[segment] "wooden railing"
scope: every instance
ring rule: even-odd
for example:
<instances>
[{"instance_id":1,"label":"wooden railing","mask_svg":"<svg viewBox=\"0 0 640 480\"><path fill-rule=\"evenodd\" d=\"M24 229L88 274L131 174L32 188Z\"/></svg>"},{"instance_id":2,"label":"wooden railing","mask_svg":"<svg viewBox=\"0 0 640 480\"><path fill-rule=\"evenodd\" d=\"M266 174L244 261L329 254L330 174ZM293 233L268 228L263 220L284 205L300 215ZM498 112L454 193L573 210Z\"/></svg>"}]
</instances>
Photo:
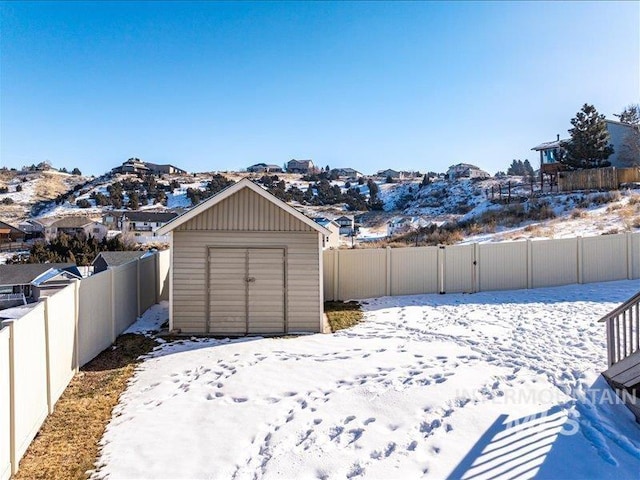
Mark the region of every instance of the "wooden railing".
<instances>
[{"instance_id":1,"label":"wooden railing","mask_svg":"<svg viewBox=\"0 0 640 480\"><path fill-rule=\"evenodd\" d=\"M638 293L621 305L600 319L599 322L606 322L608 361L608 365L611 366L638 351L640 351L640 291Z\"/></svg>"}]
</instances>

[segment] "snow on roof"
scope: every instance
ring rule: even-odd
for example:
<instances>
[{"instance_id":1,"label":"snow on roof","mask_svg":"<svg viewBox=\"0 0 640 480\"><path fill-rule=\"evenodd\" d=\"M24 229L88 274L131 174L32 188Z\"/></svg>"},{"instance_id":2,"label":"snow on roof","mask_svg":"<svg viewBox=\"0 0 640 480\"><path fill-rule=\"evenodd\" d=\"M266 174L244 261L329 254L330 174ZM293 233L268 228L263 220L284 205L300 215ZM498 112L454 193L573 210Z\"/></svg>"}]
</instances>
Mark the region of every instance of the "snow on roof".
<instances>
[{"instance_id":1,"label":"snow on roof","mask_svg":"<svg viewBox=\"0 0 640 480\"><path fill-rule=\"evenodd\" d=\"M536 151L552 149L562 146L562 143L565 143L571 140L567 137L566 139L556 140L548 142L542 143L539 145L530 149Z\"/></svg>"},{"instance_id":2,"label":"snow on roof","mask_svg":"<svg viewBox=\"0 0 640 480\"><path fill-rule=\"evenodd\" d=\"M78 270L78 274L67 270L63 270L54 268L51 268L36 278L31 282L31 285L38 286L42 285L47 282L57 277L62 277L69 280L78 279L82 278Z\"/></svg>"}]
</instances>

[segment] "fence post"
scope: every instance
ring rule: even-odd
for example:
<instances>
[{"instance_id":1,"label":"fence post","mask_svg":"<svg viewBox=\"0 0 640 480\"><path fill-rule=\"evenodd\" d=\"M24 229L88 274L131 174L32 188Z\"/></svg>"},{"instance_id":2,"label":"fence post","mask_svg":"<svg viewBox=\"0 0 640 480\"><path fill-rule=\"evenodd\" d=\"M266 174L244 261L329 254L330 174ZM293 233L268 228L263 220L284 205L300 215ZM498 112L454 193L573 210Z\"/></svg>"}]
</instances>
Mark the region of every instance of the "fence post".
<instances>
[{"instance_id":1,"label":"fence post","mask_svg":"<svg viewBox=\"0 0 640 480\"><path fill-rule=\"evenodd\" d=\"M154 304L160 303L159 302L160 279L160 268L159 264L160 260L160 254L157 250L154 256L155 283L155 287Z\"/></svg>"},{"instance_id":2,"label":"fence post","mask_svg":"<svg viewBox=\"0 0 640 480\"><path fill-rule=\"evenodd\" d=\"M334 268L333 291L333 300L335 301L339 300L338 294L339 292L339 260L340 250L336 249L334 253Z\"/></svg>"},{"instance_id":3,"label":"fence post","mask_svg":"<svg viewBox=\"0 0 640 480\"><path fill-rule=\"evenodd\" d=\"M386 270L385 291L385 295L390 297L391 293L391 247L387 245L386 249L385 257L386 255Z\"/></svg>"},{"instance_id":4,"label":"fence post","mask_svg":"<svg viewBox=\"0 0 640 480\"><path fill-rule=\"evenodd\" d=\"M473 264L472 262L473 267L472 288L472 293L476 293L481 291L480 280L480 249L479 245L476 241L473 245Z\"/></svg>"},{"instance_id":5,"label":"fence post","mask_svg":"<svg viewBox=\"0 0 640 480\"><path fill-rule=\"evenodd\" d=\"M75 373L78 373L80 365L80 358L79 351L80 353L79 319L80 307L79 309L80 301L80 280L76 279L74 282L74 322L75 326L74 347L75 351L74 360L74 367Z\"/></svg>"},{"instance_id":6,"label":"fence post","mask_svg":"<svg viewBox=\"0 0 640 480\"><path fill-rule=\"evenodd\" d=\"M577 236L577 275L578 285L583 283L584 268L583 263L583 240L581 236Z\"/></svg>"},{"instance_id":7,"label":"fence post","mask_svg":"<svg viewBox=\"0 0 640 480\"><path fill-rule=\"evenodd\" d=\"M137 284L136 288L137 298L137 316L138 318L141 314L141 296L140 273L140 257L138 257L136 261L136 278Z\"/></svg>"},{"instance_id":8,"label":"fence post","mask_svg":"<svg viewBox=\"0 0 640 480\"><path fill-rule=\"evenodd\" d=\"M9 393L10 427L10 439L9 441L11 469L11 474L15 475L18 469L19 458L17 458L16 443L16 404L15 373L15 355L14 320L7 320L0 322L3 326L9 329Z\"/></svg>"},{"instance_id":9,"label":"fence post","mask_svg":"<svg viewBox=\"0 0 640 480\"><path fill-rule=\"evenodd\" d=\"M445 259L446 251L444 245L439 245L438 248L437 265L438 263L438 290L440 294L445 294Z\"/></svg>"},{"instance_id":10,"label":"fence post","mask_svg":"<svg viewBox=\"0 0 640 480\"><path fill-rule=\"evenodd\" d=\"M626 236L627 254L627 279L631 280L633 277L633 255L632 244L633 240L631 232L627 232L625 236Z\"/></svg>"},{"instance_id":11,"label":"fence post","mask_svg":"<svg viewBox=\"0 0 640 480\"><path fill-rule=\"evenodd\" d=\"M44 324L45 350L45 361L46 383L48 414L53 413L53 404L51 384L51 363L50 354L49 309L49 298L46 296L43 300L44 310Z\"/></svg>"},{"instance_id":12,"label":"fence post","mask_svg":"<svg viewBox=\"0 0 640 480\"><path fill-rule=\"evenodd\" d=\"M530 239L526 239L527 262L527 289L533 288L533 261L532 246L532 242Z\"/></svg>"},{"instance_id":13,"label":"fence post","mask_svg":"<svg viewBox=\"0 0 640 480\"><path fill-rule=\"evenodd\" d=\"M109 270L111 273L111 343L114 343L116 339L116 306L115 283L115 268L109 266Z\"/></svg>"}]
</instances>

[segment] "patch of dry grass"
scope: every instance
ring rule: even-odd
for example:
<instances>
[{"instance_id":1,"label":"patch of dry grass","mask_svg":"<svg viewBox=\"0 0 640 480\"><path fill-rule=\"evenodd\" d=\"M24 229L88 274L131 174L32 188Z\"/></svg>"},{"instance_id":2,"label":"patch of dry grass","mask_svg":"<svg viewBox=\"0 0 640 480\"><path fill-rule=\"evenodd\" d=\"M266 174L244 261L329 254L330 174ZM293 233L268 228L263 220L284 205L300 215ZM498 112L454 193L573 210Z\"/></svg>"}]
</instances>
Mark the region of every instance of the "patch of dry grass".
<instances>
[{"instance_id":1,"label":"patch of dry grass","mask_svg":"<svg viewBox=\"0 0 640 480\"><path fill-rule=\"evenodd\" d=\"M120 395L125 389L138 361L139 356L149 352L156 345L153 339L140 335L126 334L116 339L115 348L110 347L82 368L80 372L74 377L56 405L54 413L48 417L20 463L20 467L14 480L75 479L85 479L87 471L93 469L98 453L98 444L111 417L112 410L117 403Z\"/></svg>"},{"instance_id":2,"label":"patch of dry grass","mask_svg":"<svg viewBox=\"0 0 640 480\"><path fill-rule=\"evenodd\" d=\"M324 307L332 332L336 332L338 330L349 328L359 323L362 319L363 315L360 304L354 301L349 302L325 302Z\"/></svg>"},{"instance_id":3,"label":"patch of dry grass","mask_svg":"<svg viewBox=\"0 0 640 480\"><path fill-rule=\"evenodd\" d=\"M61 194L68 192L70 189L69 185L64 181L65 177L59 175L43 173L41 177L37 182L34 193L35 193L34 200L50 200Z\"/></svg>"}]
</instances>

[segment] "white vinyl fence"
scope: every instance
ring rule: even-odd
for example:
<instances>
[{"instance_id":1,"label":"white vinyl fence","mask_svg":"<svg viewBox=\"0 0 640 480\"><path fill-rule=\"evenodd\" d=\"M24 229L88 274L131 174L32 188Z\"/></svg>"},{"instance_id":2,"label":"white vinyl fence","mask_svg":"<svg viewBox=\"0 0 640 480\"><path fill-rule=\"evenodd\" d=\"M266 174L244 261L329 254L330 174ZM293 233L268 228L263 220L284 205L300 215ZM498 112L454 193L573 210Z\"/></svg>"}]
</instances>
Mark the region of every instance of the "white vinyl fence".
<instances>
[{"instance_id":1,"label":"white vinyl fence","mask_svg":"<svg viewBox=\"0 0 640 480\"><path fill-rule=\"evenodd\" d=\"M546 240L522 241L448 246L339 250L325 250L323 259L325 300L344 300L374 297L428 293L453 293L534 288L573 284L640 278L640 232L592 237Z\"/></svg>"},{"instance_id":2,"label":"white vinyl fence","mask_svg":"<svg viewBox=\"0 0 640 480\"><path fill-rule=\"evenodd\" d=\"M17 471L19 462L47 416L53 412L55 404L79 368L105 349L150 306L165 298L169 263L169 251L163 251L75 282L43 300L21 318L2 322L0 330L0 480L6 480Z\"/></svg>"}]
</instances>

